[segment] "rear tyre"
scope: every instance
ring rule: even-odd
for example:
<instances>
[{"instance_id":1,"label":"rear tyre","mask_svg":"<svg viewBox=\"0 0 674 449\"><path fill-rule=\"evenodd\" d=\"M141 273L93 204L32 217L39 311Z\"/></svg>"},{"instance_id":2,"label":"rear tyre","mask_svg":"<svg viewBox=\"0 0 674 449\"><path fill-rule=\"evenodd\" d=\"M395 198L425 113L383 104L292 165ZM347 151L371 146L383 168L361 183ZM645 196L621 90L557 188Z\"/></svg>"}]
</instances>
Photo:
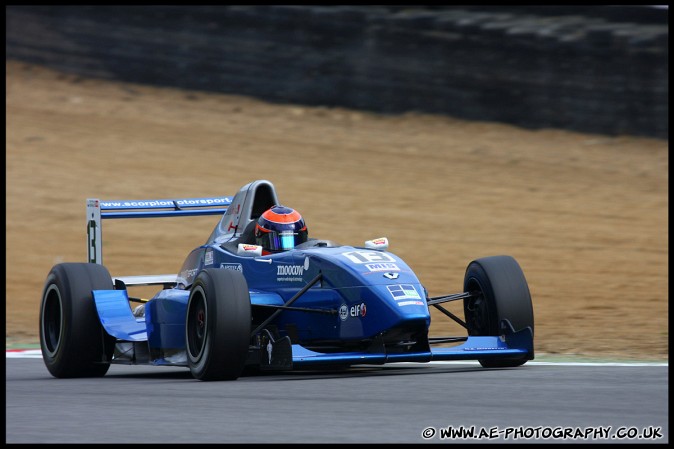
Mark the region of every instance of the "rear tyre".
<instances>
[{"instance_id":1,"label":"rear tyre","mask_svg":"<svg viewBox=\"0 0 674 449\"><path fill-rule=\"evenodd\" d=\"M509 321L514 331L518 331L530 327L533 335L534 327L533 308L529 288L520 266L513 257L504 255L481 258L473 261L468 265L464 279L464 292L477 292L477 295L464 300L464 312L469 335L474 336L498 336L504 333L501 327L503 319ZM483 367L514 367L522 365L532 357L526 356L508 359L498 359L478 360Z\"/></svg>"},{"instance_id":2,"label":"rear tyre","mask_svg":"<svg viewBox=\"0 0 674 449\"><path fill-rule=\"evenodd\" d=\"M112 278L107 269L102 265L87 263L62 263L54 266L48 275L42 295L39 330L41 350L44 362L49 372L56 378L97 377L105 375L109 368L114 348L115 338L106 333L101 325L91 290L113 290Z\"/></svg>"},{"instance_id":3,"label":"rear tyre","mask_svg":"<svg viewBox=\"0 0 674 449\"><path fill-rule=\"evenodd\" d=\"M244 276L238 271L208 268L200 272L192 285L187 308L186 323L186 348L188 363L192 376L203 381L216 380L235 380L242 374L248 354L251 329L251 308L248 287Z\"/></svg>"}]
</instances>

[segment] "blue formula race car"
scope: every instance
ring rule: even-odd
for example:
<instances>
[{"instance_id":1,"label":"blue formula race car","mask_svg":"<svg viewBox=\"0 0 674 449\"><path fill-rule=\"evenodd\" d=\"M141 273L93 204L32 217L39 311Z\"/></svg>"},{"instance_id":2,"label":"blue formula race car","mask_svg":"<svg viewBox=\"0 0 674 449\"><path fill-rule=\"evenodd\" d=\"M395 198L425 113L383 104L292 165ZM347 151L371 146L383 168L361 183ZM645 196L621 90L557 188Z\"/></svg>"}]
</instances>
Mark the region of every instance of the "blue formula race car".
<instances>
[{"instance_id":1,"label":"blue formula race car","mask_svg":"<svg viewBox=\"0 0 674 449\"><path fill-rule=\"evenodd\" d=\"M463 292L431 298L413 271L402 259L389 251L387 238L370 239L361 247L339 245L331 240L308 238L304 227L271 239L261 224L263 218L283 221L281 213L269 215L280 203L272 182L258 179L242 187L234 197L135 201L87 200L88 263L59 263L50 270L42 294L39 329L42 355L48 371L57 378L104 376L111 364L141 364L188 367L193 377L202 380L234 380L249 370L285 370L308 367L325 367L447 360L477 360L484 367L517 367L534 358L534 324L532 303L528 285L519 264L510 256L485 257L469 262L465 273ZM205 243L188 254L178 274L113 277L102 263L102 224L105 219L147 218L204 215L222 216ZM461 336L429 337L431 318L429 307L436 307L462 328ZM155 285L160 289L150 300L130 296L129 287ZM463 319L441 306L448 301L463 301ZM280 244L280 251L263 251L262 241Z\"/></svg>"}]
</instances>

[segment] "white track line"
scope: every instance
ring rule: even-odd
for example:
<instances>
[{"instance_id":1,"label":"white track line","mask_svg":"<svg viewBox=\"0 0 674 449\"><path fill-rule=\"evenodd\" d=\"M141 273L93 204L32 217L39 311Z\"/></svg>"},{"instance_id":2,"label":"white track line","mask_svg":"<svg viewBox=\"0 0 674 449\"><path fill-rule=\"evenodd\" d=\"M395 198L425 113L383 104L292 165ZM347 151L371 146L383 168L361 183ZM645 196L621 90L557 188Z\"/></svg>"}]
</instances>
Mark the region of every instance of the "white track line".
<instances>
[{"instance_id":1,"label":"white track line","mask_svg":"<svg viewBox=\"0 0 674 449\"><path fill-rule=\"evenodd\" d=\"M668 362L632 362L634 363L626 362L527 362L527 365L537 365L574 366L618 366L622 367L633 366L637 367L650 366L668 366Z\"/></svg>"},{"instance_id":2,"label":"white track line","mask_svg":"<svg viewBox=\"0 0 674 449\"><path fill-rule=\"evenodd\" d=\"M622 367L635 366L633 367L642 366L640 367L649 366L668 366L668 362L585 362L575 362L536 361L532 362L527 362L525 366L533 365L546 366L611 366ZM436 365L479 364L475 361L463 360L465 361L433 361L426 363L404 362L398 362L395 364Z\"/></svg>"},{"instance_id":3,"label":"white track line","mask_svg":"<svg viewBox=\"0 0 674 449\"><path fill-rule=\"evenodd\" d=\"M42 354L40 349L33 349L29 350L6 351L6 358L42 358Z\"/></svg>"}]
</instances>

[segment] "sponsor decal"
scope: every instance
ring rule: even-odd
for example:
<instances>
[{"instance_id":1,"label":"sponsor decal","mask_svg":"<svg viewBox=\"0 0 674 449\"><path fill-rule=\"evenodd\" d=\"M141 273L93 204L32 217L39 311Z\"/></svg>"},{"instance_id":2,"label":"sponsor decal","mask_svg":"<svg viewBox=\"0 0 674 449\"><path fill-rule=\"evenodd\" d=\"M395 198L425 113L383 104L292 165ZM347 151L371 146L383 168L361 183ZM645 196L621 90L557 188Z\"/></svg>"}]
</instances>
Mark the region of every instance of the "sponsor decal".
<instances>
[{"instance_id":1,"label":"sponsor decal","mask_svg":"<svg viewBox=\"0 0 674 449\"><path fill-rule=\"evenodd\" d=\"M371 264L366 264L365 266L368 270L372 272L385 271L400 271L400 268L394 263L369 263Z\"/></svg>"},{"instance_id":2,"label":"sponsor decal","mask_svg":"<svg viewBox=\"0 0 674 449\"><path fill-rule=\"evenodd\" d=\"M305 257L304 264L303 263L304 270L308 270L309 268L309 257Z\"/></svg>"},{"instance_id":3,"label":"sponsor decal","mask_svg":"<svg viewBox=\"0 0 674 449\"><path fill-rule=\"evenodd\" d=\"M303 273L306 268L302 265L277 265L277 281L282 282L301 282Z\"/></svg>"},{"instance_id":4,"label":"sponsor decal","mask_svg":"<svg viewBox=\"0 0 674 449\"><path fill-rule=\"evenodd\" d=\"M109 208L114 207L145 207L149 208L154 207L175 207L175 203L179 206L204 206L225 205L230 204L232 199L228 197L223 198L200 198L188 199L166 200L129 201L111 201L101 202L101 206Z\"/></svg>"},{"instance_id":5,"label":"sponsor decal","mask_svg":"<svg viewBox=\"0 0 674 449\"><path fill-rule=\"evenodd\" d=\"M391 272L387 273L383 273L385 274L383 276L388 279L394 280L398 278L399 277L399 273L396 273Z\"/></svg>"},{"instance_id":6,"label":"sponsor decal","mask_svg":"<svg viewBox=\"0 0 674 449\"><path fill-rule=\"evenodd\" d=\"M347 306L346 304L342 304L339 310L339 315L341 320L344 321L348 318L349 311Z\"/></svg>"},{"instance_id":7,"label":"sponsor decal","mask_svg":"<svg viewBox=\"0 0 674 449\"><path fill-rule=\"evenodd\" d=\"M391 256L385 253L378 251L352 251L348 252L342 253L342 255L348 258L351 262L356 264L377 263L395 262L395 259Z\"/></svg>"},{"instance_id":8,"label":"sponsor decal","mask_svg":"<svg viewBox=\"0 0 674 449\"><path fill-rule=\"evenodd\" d=\"M239 263L221 263L219 268L242 272L242 265Z\"/></svg>"},{"instance_id":9,"label":"sponsor decal","mask_svg":"<svg viewBox=\"0 0 674 449\"><path fill-rule=\"evenodd\" d=\"M187 279L196 275L198 269L191 269L183 271L180 275L184 278Z\"/></svg>"},{"instance_id":10,"label":"sponsor decal","mask_svg":"<svg viewBox=\"0 0 674 449\"><path fill-rule=\"evenodd\" d=\"M349 313L351 317L365 317L366 313L366 304L364 303L360 303L362 304L352 306L350 309L350 313Z\"/></svg>"},{"instance_id":11,"label":"sponsor decal","mask_svg":"<svg viewBox=\"0 0 674 449\"><path fill-rule=\"evenodd\" d=\"M387 288L392 296L396 301L409 299L414 300L421 300L420 296L413 285L407 284L400 284L398 285L387 285Z\"/></svg>"},{"instance_id":12,"label":"sponsor decal","mask_svg":"<svg viewBox=\"0 0 674 449\"><path fill-rule=\"evenodd\" d=\"M496 350L503 350L508 349L505 347L470 347L466 348L463 348L464 351L471 351Z\"/></svg>"},{"instance_id":13,"label":"sponsor decal","mask_svg":"<svg viewBox=\"0 0 674 449\"><path fill-rule=\"evenodd\" d=\"M213 251L210 249L208 249L205 254L204 259L204 265L208 266L213 264Z\"/></svg>"},{"instance_id":14,"label":"sponsor decal","mask_svg":"<svg viewBox=\"0 0 674 449\"><path fill-rule=\"evenodd\" d=\"M397 301L397 305L399 306L416 305L421 305L425 304L421 301Z\"/></svg>"},{"instance_id":15,"label":"sponsor decal","mask_svg":"<svg viewBox=\"0 0 674 449\"><path fill-rule=\"evenodd\" d=\"M277 276L293 275L297 275L301 276L303 274L304 268L303 266L293 265L278 265L277 268Z\"/></svg>"}]
</instances>

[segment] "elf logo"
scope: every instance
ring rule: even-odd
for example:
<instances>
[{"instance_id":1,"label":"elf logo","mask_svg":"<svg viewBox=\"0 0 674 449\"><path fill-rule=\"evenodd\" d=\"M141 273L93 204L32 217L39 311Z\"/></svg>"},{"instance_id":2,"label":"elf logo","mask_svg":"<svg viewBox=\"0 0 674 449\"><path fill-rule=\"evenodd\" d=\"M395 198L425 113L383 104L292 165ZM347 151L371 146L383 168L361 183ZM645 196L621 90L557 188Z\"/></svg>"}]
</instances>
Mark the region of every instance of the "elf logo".
<instances>
[{"instance_id":1,"label":"elf logo","mask_svg":"<svg viewBox=\"0 0 674 449\"><path fill-rule=\"evenodd\" d=\"M364 303L360 303L362 304L352 306L350 309L350 316L353 317L365 317L366 313L366 304Z\"/></svg>"}]
</instances>

